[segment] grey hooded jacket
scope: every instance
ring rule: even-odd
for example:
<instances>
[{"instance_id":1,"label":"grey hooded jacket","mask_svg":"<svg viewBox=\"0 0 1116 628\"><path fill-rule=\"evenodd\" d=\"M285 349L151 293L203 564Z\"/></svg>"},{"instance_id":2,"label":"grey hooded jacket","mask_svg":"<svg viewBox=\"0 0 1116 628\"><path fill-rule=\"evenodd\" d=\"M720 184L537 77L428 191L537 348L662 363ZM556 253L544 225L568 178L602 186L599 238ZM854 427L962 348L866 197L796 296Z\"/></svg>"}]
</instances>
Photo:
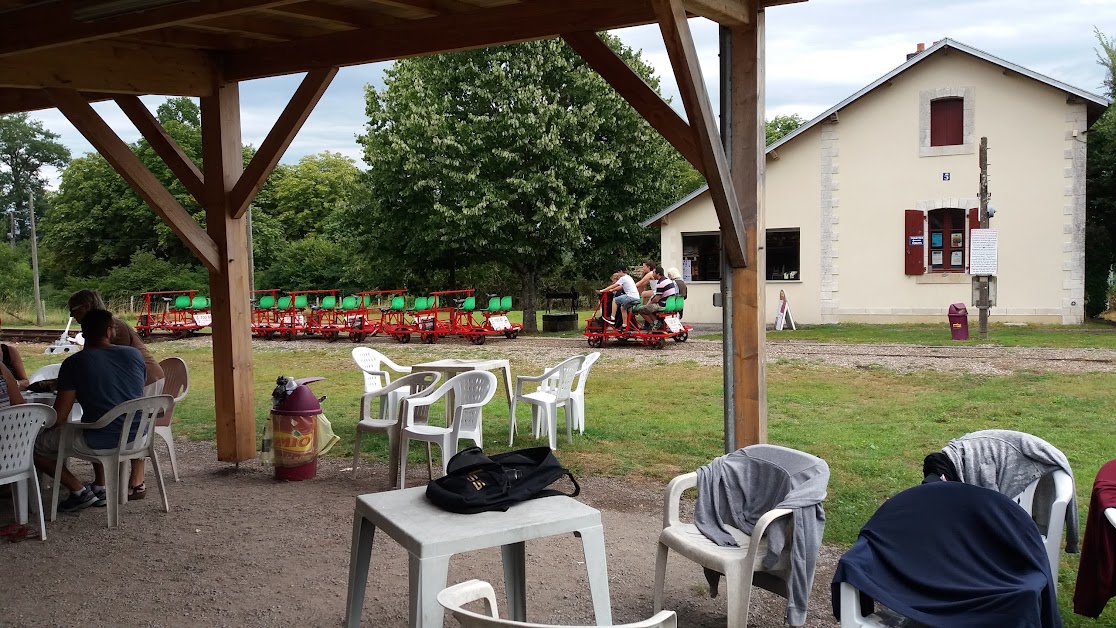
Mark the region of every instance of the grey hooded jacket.
<instances>
[{"instance_id":1,"label":"grey hooded jacket","mask_svg":"<svg viewBox=\"0 0 1116 628\"><path fill-rule=\"evenodd\" d=\"M739 545L724 525L729 525L751 535L758 519L773 508L793 509L793 532L790 540L790 576L787 584L788 598L787 622L793 626L804 624L818 554L825 525L825 515L822 506L830 474L828 464L818 457L792 449L773 445L753 445L725 455L698 469L698 496L695 508L695 526L709 539L721 546ZM787 519L783 517L767 528L768 554L761 559L763 567L769 569L774 566L787 544Z\"/></svg>"}]
</instances>

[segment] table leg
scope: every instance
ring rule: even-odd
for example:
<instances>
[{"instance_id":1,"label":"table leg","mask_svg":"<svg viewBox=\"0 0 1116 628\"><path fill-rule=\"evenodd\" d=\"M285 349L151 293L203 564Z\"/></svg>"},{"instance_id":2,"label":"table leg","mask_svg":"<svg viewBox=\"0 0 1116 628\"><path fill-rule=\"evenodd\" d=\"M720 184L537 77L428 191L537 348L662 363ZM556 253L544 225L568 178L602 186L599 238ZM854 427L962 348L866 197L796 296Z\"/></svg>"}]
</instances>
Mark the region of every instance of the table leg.
<instances>
[{"instance_id":1,"label":"table leg","mask_svg":"<svg viewBox=\"0 0 1116 628\"><path fill-rule=\"evenodd\" d=\"M443 628L444 610L437 599L437 594L447 586L448 577L449 555L424 559L420 559L411 553L409 559L409 628Z\"/></svg>"},{"instance_id":2,"label":"table leg","mask_svg":"<svg viewBox=\"0 0 1116 628\"><path fill-rule=\"evenodd\" d=\"M374 538L375 526L360 514L356 512L354 519L347 596L345 625L349 628L359 628L360 624L367 582L371 551Z\"/></svg>"},{"instance_id":3,"label":"table leg","mask_svg":"<svg viewBox=\"0 0 1116 628\"><path fill-rule=\"evenodd\" d=\"M596 622L597 626L612 626L611 607L607 571L607 559L604 541L603 526L598 525L578 531L582 540L589 583L591 591Z\"/></svg>"},{"instance_id":4,"label":"table leg","mask_svg":"<svg viewBox=\"0 0 1116 628\"><path fill-rule=\"evenodd\" d=\"M524 541L502 545L501 550L505 583L505 590L508 606L509 618L515 621L526 622L526 584L525 545Z\"/></svg>"},{"instance_id":5,"label":"table leg","mask_svg":"<svg viewBox=\"0 0 1116 628\"><path fill-rule=\"evenodd\" d=\"M513 411L513 404L512 399L513 391L510 370L510 366L503 366L502 369L504 377L505 391L509 407L509 411Z\"/></svg>"}]
</instances>

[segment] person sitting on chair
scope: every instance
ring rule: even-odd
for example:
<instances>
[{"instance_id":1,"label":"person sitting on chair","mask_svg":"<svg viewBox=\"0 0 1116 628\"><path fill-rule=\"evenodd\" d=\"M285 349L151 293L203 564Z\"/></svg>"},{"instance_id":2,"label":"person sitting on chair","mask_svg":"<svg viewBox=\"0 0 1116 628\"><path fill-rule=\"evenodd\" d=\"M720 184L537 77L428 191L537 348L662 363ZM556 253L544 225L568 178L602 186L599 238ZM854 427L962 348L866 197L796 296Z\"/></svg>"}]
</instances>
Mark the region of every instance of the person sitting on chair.
<instances>
[{"instance_id":1,"label":"person sitting on chair","mask_svg":"<svg viewBox=\"0 0 1116 628\"><path fill-rule=\"evenodd\" d=\"M623 292L613 299L609 320L617 327L624 327L624 321L616 316L621 309L630 310L641 301L635 281L622 269L612 275L612 284L598 291L599 293L612 292Z\"/></svg>"},{"instance_id":2,"label":"person sitting on chair","mask_svg":"<svg viewBox=\"0 0 1116 628\"><path fill-rule=\"evenodd\" d=\"M14 377L19 390L25 389L29 384L29 378L20 354L15 346L4 343L0 343L0 353L2 353L2 364Z\"/></svg>"},{"instance_id":3,"label":"person sitting on chair","mask_svg":"<svg viewBox=\"0 0 1116 628\"><path fill-rule=\"evenodd\" d=\"M95 309L84 312L81 326L85 341L85 349L66 358L61 365L57 382L58 394L54 406L58 419L54 425L40 433L35 444L35 462L40 471L53 476L62 432L60 426L66 422L75 402L80 403L83 409L82 422L95 422L119 404L143 397L146 371L141 353L133 347L113 344L116 331L112 314L104 310ZM71 491L70 496L58 506L62 512L72 512L94 505L105 506L105 474L103 466L94 463L95 479L91 485L84 485L63 466L59 481ZM115 449L119 443L124 420L123 415L101 429L82 431L88 449ZM137 421L132 427L132 438L139 425Z\"/></svg>"},{"instance_id":4,"label":"person sitting on chair","mask_svg":"<svg viewBox=\"0 0 1116 628\"><path fill-rule=\"evenodd\" d=\"M651 283L655 278L654 271L657 265L654 261L648 260L641 264L642 275L635 285L640 294L643 304L649 303L654 294L654 290Z\"/></svg>"},{"instance_id":5,"label":"person sitting on chair","mask_svg":"<svg viewBox=\"0 0 1116 628\"><path fill-rule=\"evenodd\" d=\"M666 276L674 281L678 296L680 296L684 302L688 295L688 288L677 268L672 267L666 270ZM680 309L677 313L678 320L682 320L683 310Z\"/></svg>"},{"instance_id":6,"label":"person sitting on chair","mask_svg":"<svg viewBox=\"0 0 1116 628\"><path fill-rule=\"evenodd\" d=\"M662 267L657 267L653 272L654 277L651 283L654 289L654 293L648 303L637 308L635 312L641 315L646 322L646 329L660 329L663 321L656 320L655 314L662 310L666 299L676 293L674 281L666 277Z\"/></svg>"}]
</instances>

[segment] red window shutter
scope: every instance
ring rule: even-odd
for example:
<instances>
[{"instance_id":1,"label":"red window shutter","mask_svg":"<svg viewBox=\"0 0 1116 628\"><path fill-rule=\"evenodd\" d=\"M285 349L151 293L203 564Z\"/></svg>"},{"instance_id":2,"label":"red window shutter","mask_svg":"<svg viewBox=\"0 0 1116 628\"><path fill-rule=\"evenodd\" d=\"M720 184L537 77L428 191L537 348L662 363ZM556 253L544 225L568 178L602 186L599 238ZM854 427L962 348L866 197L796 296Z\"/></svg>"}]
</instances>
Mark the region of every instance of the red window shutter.
<instances>
[{"instance_id":1,"label":"red window shutter","mask_svg":"<svg viewBox=\"0 0 1116 628\"><path fill-rule=\"evenodd\" d=\"M931 101L930 106L931 119L930 124L931 129L930 146L936 146L962 145L964 141L963 133L964 113L964 100L960 98L944 98Z\"/></svg>"},{"instance_id":2,"label":"red window shutter","mask_svg":"<svg viewBox=\"0 0 1116 628\"><path fill-rule=\"evenodd\" d=\"M905 210L905 235L904 239L905 255L905 275L920 275L925 273L925 253L924 212L916 210Z\"/></svg>"},{"instance_id":3,"label":"red window shutter","mask_svg":"<svg viewBox=\"0 0 1116 628\"><path fill-rule=\"evenodd\" d=\"M970 208L968 211L968 232L966 240L967 244L966 250L971 252L971 238L972 230L980 228L979 208ZM970 256L966 254L966 271L968 271L969 267Z\"/></svg>"}]
</instances>

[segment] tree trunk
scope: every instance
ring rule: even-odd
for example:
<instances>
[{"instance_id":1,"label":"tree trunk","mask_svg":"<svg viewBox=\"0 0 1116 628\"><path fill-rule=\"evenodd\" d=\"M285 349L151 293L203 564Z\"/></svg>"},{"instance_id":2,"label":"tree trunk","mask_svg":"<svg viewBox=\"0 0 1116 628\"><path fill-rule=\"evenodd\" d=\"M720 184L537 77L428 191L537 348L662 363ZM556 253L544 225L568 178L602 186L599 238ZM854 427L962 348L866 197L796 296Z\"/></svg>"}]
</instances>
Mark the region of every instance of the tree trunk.
<instances>
[{"instance_id":1,"label":"tree trunk","mask_svg":"<svg viewBox=\"0 0 1116 628\"><path fill-rule=\"evenodd\" d=\"M536 309L535 301L536 297L537 273L534 271L528 271L523 273L524 282L523 287L523 332L538 332Z\"/></svg>"}]
</instances>

